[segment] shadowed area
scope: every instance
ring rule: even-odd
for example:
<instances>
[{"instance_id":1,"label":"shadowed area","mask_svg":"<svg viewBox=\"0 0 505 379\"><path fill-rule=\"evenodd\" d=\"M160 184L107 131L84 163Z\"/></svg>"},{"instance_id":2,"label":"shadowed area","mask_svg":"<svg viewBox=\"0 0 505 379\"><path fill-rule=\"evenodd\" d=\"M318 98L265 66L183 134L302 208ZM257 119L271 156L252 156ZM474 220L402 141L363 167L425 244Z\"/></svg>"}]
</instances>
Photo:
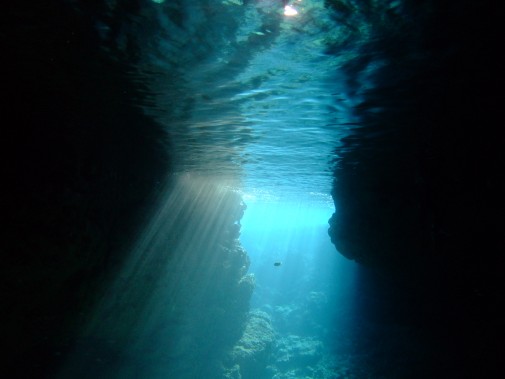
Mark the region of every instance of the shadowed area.
<instances>
[{"instance_id":1,"label":"shadowed area","mask_svg":"<svg viewBox=\"0 0 505 379\"><path fill-rule=\"evenodd\" d=\"M409 22L395 24L393 34L377 22L374 39L362 46L360 56L347 67L355 78L374 61L380 66L370 76L371 86L363 91L362 103L355 109L361 121L350 135L342 140L345 149L335 151L338 155L332 193L337 211L330 221L329 233L338 250L346 256L374 269L375 274L383 277L387 289L379 292L381 314L386 318L429 330L433 345L442 340L448 354L439 353L439 361L431 366L425 364L418 374L433 377L476 377L494 372L498 341L492 336L499 327L503 300L499 263L504 245L502 212L504 208L503 139L498 133L500 99L495 95L502 92L501 67L503 59L496 57L496 39L500 23L495 17L497 10L492 2L466 3L444 1L440 2L404 2L404 10L410 15Z\"/></svg>"},{"instance_id":2,"label":"shadowed area","mask_svg":"<svg viewBox=\"0 0 505 379\"><path fill-rule=\"evenodd\" d=\"M503 320L502 259L503 246L504 140L500 132L503 59L500 54L501 6L496 1L332 0L120 0L8 2L0 17L3 64L2 180L1 301L4 310L0 325L6 372L13 378L111 378L346 379L463 378L495 377L502 371L499 332Z\"/></svg>"}]
</instances>

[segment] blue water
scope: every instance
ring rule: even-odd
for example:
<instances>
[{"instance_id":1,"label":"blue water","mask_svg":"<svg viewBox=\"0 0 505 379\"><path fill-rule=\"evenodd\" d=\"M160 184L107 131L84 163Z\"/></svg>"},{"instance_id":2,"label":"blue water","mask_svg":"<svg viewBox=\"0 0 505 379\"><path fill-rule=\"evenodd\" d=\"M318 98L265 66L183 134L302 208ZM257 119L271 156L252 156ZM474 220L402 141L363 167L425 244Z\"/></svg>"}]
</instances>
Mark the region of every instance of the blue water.
<instances>
[{"instance_id":1,"label":"blue water","mask_svg":"<svg viewBox=\"0 0 505 379\"><path fill-rule=\"evenodd\" d=\"M474 3L468 1L462 16L456 1L366 0L288 0L296 12L284 13L282 0L105 0L101 1L53 0L41 4L12 3L5 14L13 25L3 28L10 71L19 74L8 88L14 100L12 129L6 163L10 196L6 196L9 254L1 276L7 278L5 335L12 353L10 366L30 377L73 379L103 378L110 379L305 379L312 378L383 379L466 377L461 361L469 357L478 362L473 373L481 371L487 347L480 335L494 334L481 315L481 301L487 297L487 313L497 320L499 272L486 284L486 271L495 263L487 255L500 235L499 225L485 215L498 213L486 191L501 198L496 149L487 149L486 133L475 133L479 154L488 153L486 165L475 164L472 137L460 132L463 125L490 123L489 109L499 107L494 95L486 94L486 85L494 81L478 36L480 26L467 23ZM459 254L465 248L484 252L473 272L473 253ZM477 352L461 330L473 326ZM470 55L478 61L483 56L479 72L475 72ZM445 19L461 22L455 28L444 23ZM328 234L328 220L332 217L332 242ZM467 181L467 169L479 180ZM343 255L373 266L366 268ZM473 237L467 248L465 233Z\"/></svg>"},{"instance_id":2,"label":"blue water","mask_svg":"<svg viewBox=\"0 0 505 379\"><path fill-rule=\"evenodd\" d=\"M171 43L163 40L150 41L137 68L149 86L152 103L147 104L144 110L165 125L173 141L178 170L214 177L239 190L259 196L284 198L304 196L307 200L329 202L333 165L333 151L348 133L349 125L356 121L351 109L360 99L359 93L351 92L339 67L352 57L345 55L330 55L325 53L328 41L340 38L341 28L331 20L331 14L322 1L307 1L297 4L300 13L292 18L279 15L279 4L274 1L251 2L246 8L229 1L219 5L213 4L215 20L200 31L193 30L194 25L202 24L207 8L189 4L177 5L189 17L187 29L179 28L163 16L163 12L154 8L161 30L156 31L156 35L170 35ZM173 109L164 109L164 104L177 105L185 102L189 105L175 114ZM172 91L171 87L180 80L186 93ZM213 35L219 35L218 45L221 49L212 49ZM205 50L205 60L195 56L195 49ZM175 56L188 64L171 71L180 61L174 61ZM228 36L229 29L236 33ZM172 8L168 3L162 6Z\"/></svg>"},{"instance_id":3,"label":"blue water","mask_svg":"<svg viewBox=\"0 0 505 379\"><path fill-rule=\"evenodd\" d=\"M380 60L371 60L360 68L360 74L350 80L345 65L356 58L374 26L362 14L349 17L349 24L335 22L335 13L322 0L293 1L298 13L294 16L283 16L281 1L204 1L156 2L149 4L112 37L106 20L97 25L106 44L113 44L110 54L120 60L129 54L127 41L139 39L131 77L145 85L144 100L138 104L146 114L162 126L170 138L174 176L185 178L182 193L199 187L199 182L209 182L224 190L238 194L247 206L241 224L240 240L250 260L247 279L254 282L248 326L233 353L240 366L227 367L227 377L260 378L360 378L365 372L354 347L357 336L355 297L356 264L337 254L327 233L329 219L335 210L331 192L338 149L344 149L342 139L350 135L359 119L353 110L362 100L362 94L371 84L368 78L381 64ZM142 257L150 245L159 246L157 234L162 233L163 216L148 226L134 254ZM168 348L176 358L178 349L185 352L192 340L176 334L174 345ZM245 358L241 358L241 349L258 354L266 354L253 365ZM375 4L375 11L396 10L396 3ZM339 54L328 53L328 47L334 44L345 46ZM207 242L207 229L195 229L203 233L196 239L204 246ZM196 242L185 236L187 252L191 251ZM191 375L187 368L177 372L184 377ZM135 268L140 258L135 258L131 266ZM157 378L156 370L152 368L150 376ZM171 196L162 203L171 203ZM147 320L161 316L150 315Z\"/></svg>"},{"instance_id":4,"label":"blue water","mask_svg":"<svg viewBox=\"0 0 505 379\"><path fill-rule=\"evenodd\" d=\"M275 334L272 354L268 363L269 378L294 378L311 377L324 378L347 377L363 372L352 348L353 342L357 338L354 320L358 311L354 300L356 296L356 264L335 253L335 249L328 238L325 219L333 212L330 206L309 206L307 202L289 203L272 201L260 203L252 202L242 218L241 242L248 252L251 262L249 272L254 275L256 284L251 301L251 307L266 314L270 318Z\"/></svg>"},{"instance_id":5,"label":"blue water","mask_svg":"<svg viewBox=\"0 0 505 379\"><path fill-rule=\"evenodd\" d=\"M255 288L251 300L251 310L263 312L270 318L275 337L266 377L283 378L320 377L349 377L350 372L360 372L352 358L353 322L355 264L336 253L327 233L328 221L335 209L330 193L333 177L333 152L350 130L348 125L357 121L351 109L360 99L359 93L351 93L343 73L338 70L350 57L325 53L327 40L339 38L339 31L323 1L305 1L296 4L300 14L294 17L278 17L279 8L277 2L254 2L245 9L235 39L246 46L237 52L233 46L218 52L218 56L201 62L193 62L185 76L194 96L189 118L181 121L185 130L181 137L175 134L175 144L183 147L178 164L179 170L204 175L241 194L247 208L243 217L240 240L250 259L249 273L255 277ZM165 95L161 92L155 102L160 103ZM229 12L239 11L230 3ZM219 20L221 28L228 20ZM333 351L346 352L336 356ZM249 375L242 369L242 375Z\"/></svg>"},{"instance_id":6,"label":"blue water","mask_svg":"<svg viewBox=\"0 0 505 379\"><path fill-rule=\"evenodd\" d=\"M152 41L142 54L138 69L147 85L152 101L144 106L145 112L163 125L171 138L175 172L210 181L240 195L247 207L241 223L241 242L251 260L248 274L254 278L255 286L250 305L251 311L268 318L274 334L270 355L258 366L267 365L267 370L257 374L243 363L240 369L242 377L289 378L316 377L321 378L352 377L360 371L352 350L354 335L353 321L355 265L337 253L327 234L328 221L335 209L330 193L332 187L335 151L358 120L351 109L361 100L360 93L350 86L341 67L356 54L351 49L343 54L326 54L328 43L346 38L347 28L334 23L331 12L322 1L295 2L298 14L292 17L283 16L279 1L254 1L243 7L231 1L206 5L187 2L177 7L186 16L183 28L165 17L161 9L172 8L167 2L151 9L158 19L161 39ZM180 82L184 92L171 90L174 84ZM212 17L213 23L204 21L204 17ZM164 104L176 105L172 107L165 109ZM366 69L363 79L366 86Z\"/></svg>"}]
</instances>

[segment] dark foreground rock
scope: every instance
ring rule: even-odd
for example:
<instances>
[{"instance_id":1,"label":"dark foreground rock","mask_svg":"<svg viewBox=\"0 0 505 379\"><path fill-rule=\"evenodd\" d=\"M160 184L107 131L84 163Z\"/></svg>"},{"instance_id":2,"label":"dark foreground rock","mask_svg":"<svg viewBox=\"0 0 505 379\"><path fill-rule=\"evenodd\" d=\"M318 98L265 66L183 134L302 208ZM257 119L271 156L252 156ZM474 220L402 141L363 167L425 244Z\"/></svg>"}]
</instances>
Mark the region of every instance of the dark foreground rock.
<instances>
[{"instance_id":1,"label":"dark foreground rock","mask_svg":"<svg viewBox=\"0 0 505 379\"><path fill-rule=\"evenodd\" d=\"M31 1L9 5L2 14L1 37L7 75L2 88L7 95L5 122L2 126L2 215L5 227L1 230L1 300L3 308L1 339L5 372L12 378L40 378L62 376L66 378L119 377L210 377L217 374L221 354L241 337L253 284L244 278L248 265L247 255L237 241L243 207L237 195L212 186L198 178L181 178L173 175L172 142L164 127L146 115L142 107L148 100L147 84L131 73L140 55L141 36L124 25L140 14L140 2L129 0L112 4L108 1L78 2L52 0L42 3ZM182 101L165 107L166 114L186 114L188 106ZM170 88L184 98L190 97L174 78ZM119 30L128 34L129 42L114 56L121 39ZM142 2L149 11L152 2Z\"/></svg>"},{"instance_id":2,"label":"dark foreground rock","mask_svg":"<svg viewBox=\"0 0 505 379\"><path fill-rule=\"evenodd\" d=\"M385 284L371 284L373 294L365 295L373 302L381 302L368 311L372 318L379 314L413 323L431 333L447 333L452 352L458 356L471 378L481 376L497 367L498 349L493 335L499 327L503 300L501 261L505 246L503 237L505 176L502 138L498 132L501 116L496 95L504 90L500 72L504 59L497 56L496 41L501 22L496 15L500 13L494 2L464 3L454 1L428 2L421 7L413 2L404 2L403 10L411 22L404 24L392 13L385 16L384 23L377 22L376 37L363 46L361 55L348 65L348 73L357 77L376 59L386 63L372 74L371 85L363 91L363 102L354 110L361 123L348 138L343 139L344 149L337 150L333 195L337 211L330 220L330 237L341 254L373 269ZM459 366L451 357L447 366ZM376 288L383 288L388 293L382 293Z\"/></svg>"}]
</instances>

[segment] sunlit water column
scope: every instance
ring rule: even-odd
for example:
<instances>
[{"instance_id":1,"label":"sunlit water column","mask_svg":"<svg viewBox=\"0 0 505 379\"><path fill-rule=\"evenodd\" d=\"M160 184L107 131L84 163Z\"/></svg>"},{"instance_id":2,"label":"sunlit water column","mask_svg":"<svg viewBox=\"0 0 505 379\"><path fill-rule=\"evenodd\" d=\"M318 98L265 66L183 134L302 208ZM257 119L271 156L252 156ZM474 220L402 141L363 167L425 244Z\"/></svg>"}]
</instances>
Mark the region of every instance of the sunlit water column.
<instances>
[{"instance_id":1,"label":"sunlit water column","mask_svg":"<svg viewBox=\"0 0 505 379\"><path fill-rule=\"evenodd\" d=\"M280 375L296 374L298 378L319 374L321 378L342 377L355 370L355 336L356 263L348 260L336 251L327 234L327 220L334 208L318 203L270 200L255 201L251 199L242 221L241 241L251 260L250 272L255 278L255 288L251 302L252 312L264 312L271 321L276 337L273 345L269 368L273 374Z\"/></svg>"},{"instance_id":2,"label":"sunlit water column","mask_svg":"<svg viewBox=\"0 0 505 379\"><path fill-rule=\"evenodd\" d=\"M317 250L317 246L324 238L325 248L337 254L327 235L328 220L335 210L333 200L330 194L333 177L332 159L341 139L350 133L346 126L355 122L351 107L359 100L348 95L344 78L339 69L348 57L344 54L337 56L325 53L328 42L340 38L339 31L323 1L291 1L284 11L279 34L271 46L256 53L247 68L235 79L244 90L233 97L233 101L238 105L242 117L253 132L253 141L245 147L243 168L244 174L242 196L248 208L242 221L242 241L251 257L251 272L257 271L262 265L269 265L284 260L292 253L294 241L302 242L299 237L303 230L303 249L297 248L302 261ZM244 27L254 30L253 16ZM257 34L269 34L269 30ZM259 300L256 292L255 301Z\"/></svg>"},{"instance_id":3,"label":"sunlit water column","mask_svg":"<svg viewBox=\"0 0 505 379\"><path fill-rule=\"evenodd\" d=\"M274 44L256 54L245 71L236 78L244 90L232 98L238 104L243 118L253 131L254 142L248 145L244 154L245 190L248 196L286 200L291 197L306 197L306 201L328 202L332 179L331 160L333 151L346 132L344 124L351 119L350 101L336 101L336 91L341 99L345 99L345 89L338 91L339 85L336 81L339 66L344 58L324 54L326 43L339 34L322 1L295 1L284 14L280 26L280 32ZM261 33L269 34L269 29Z\"/></svg>"},{"instance_id":4,"label":"sunlit water column","mask_svg":"<svg viewBox=\"0 0 505 379\"><path fill-rule=\"evenodd\" d=\"M247 145L243 198L248 207L242 220L241 240L251 259L250 272L257 278L251 306L269 315L277 335L271 366L272 373L295 372L299 375L308 375L316 372L333 378L330 367L335 367L343 375L351 368L347 356L354 337L352 332L356 264L342 257L331 243L327 233L329 219L335 210L330 194L333 177L330 160L340 140L348 132L342 125L353 122L350 110L352 101L346 98L344 84L340 93L337 80L340 58L324 54L325 41L331 37L332 26L322 2L294 2L285 11L280 34L274 45L256 55L247 69L238 79L244 83L256 83L233 98L240 103L241 113L255 132L255 143ZM313 361L309 363L302 356L311 354ZM295 346L306 348L306 352L297 351ZM342 102L336 101L336 91Z\"/></svg>"}]
</instances>

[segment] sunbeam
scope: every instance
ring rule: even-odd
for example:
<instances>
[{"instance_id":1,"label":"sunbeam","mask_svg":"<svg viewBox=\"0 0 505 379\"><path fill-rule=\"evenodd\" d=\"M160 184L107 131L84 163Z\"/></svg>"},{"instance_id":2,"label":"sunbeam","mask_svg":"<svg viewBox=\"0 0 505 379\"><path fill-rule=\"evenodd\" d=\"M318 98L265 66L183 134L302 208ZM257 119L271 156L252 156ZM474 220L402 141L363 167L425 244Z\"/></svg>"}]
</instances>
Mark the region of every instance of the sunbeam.
<instances>
[{"instance_id":1,"label":"sunbeam","mask_svg":"<svg viewBox=\"0 0 505 379\"><path fill-rule=\"evenodd\" d=\"M501 98L503 73L501 1L414 0L26 0L8 1L2 10L2 152L1 304L2 377L48 379L378 379L505 378L499 331L503 323L503 217L505 188Z\"/></svg>"},{"instance_id":2,"label":"sunbeam","mask_svg":"<svg viewBox=\"0 0 505 379\"><path fill-rule=\"evenodd\" d=\"M301 362L308 358L315 370L324 370L324 366L331 364L335 367L334 374L351 369L354 362L343 364L340 360L344 358L333 353L345 349L355 337L355 280L356 264L334 254L334 246L330 243L327 232L327 221L334 210L330 204L302 198L284 202L278 199L274 200L265 197L261 200L250 197L242 222L242 231L240 239L251 260L250 273L254 275L256 284L251 303L253 309L268 315L274 329L278 335L270 369L273 373L289 369L301 373ZM303 355L311 355L310 350L315 350L314 356L302 358Z\"/></svg>"},{"instance_id":3,"label":"sunbeam","mask_svg":"<svg viewBox=\"0 0 505 379\"><path fill-rule=\"evenodd\" d=\"M184 174L169 179L158 201L157 210L138 238L122 267L116 272L114 280L102 297L89 323L83 330L75 350L60 377L69 378L89 377L92 372L109 377L129 378L132 372L140 372L147 377L182 375L191 372L196 377L215 364L221 350L239 335L253 286L252 278L246 275L249 263L246 253L237 242L244 205L239 196L229 189L232 184L218 179ZM153 360L152 367L145 368L142 363L152 351L162 351ZM220 340L223 347L217 349L216 340ZM108 366L104 374L103 366ZM192 364L196 359L199 365Z\"/></svg>"}]
</instances>

